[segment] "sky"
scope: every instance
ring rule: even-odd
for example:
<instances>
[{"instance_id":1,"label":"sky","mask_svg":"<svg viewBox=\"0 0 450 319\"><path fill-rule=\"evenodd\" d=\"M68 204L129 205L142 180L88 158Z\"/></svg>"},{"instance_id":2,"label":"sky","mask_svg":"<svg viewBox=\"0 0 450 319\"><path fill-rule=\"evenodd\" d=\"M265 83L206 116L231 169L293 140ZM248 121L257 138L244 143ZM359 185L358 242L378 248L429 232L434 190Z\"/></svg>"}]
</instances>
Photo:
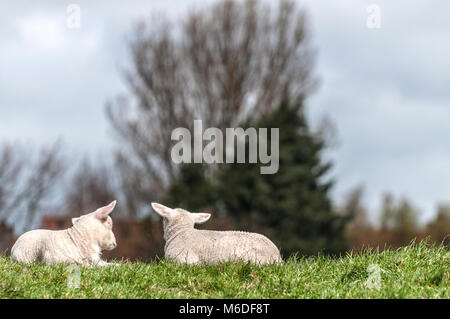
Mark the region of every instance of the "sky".
<instances>
[{"instance_id":1,"label":"sky","mask_svg":"<svg viewBox=\"0 0 450 319\"><path fill-rule=\"evenodd\" d=\"M306 101L306 111L313 127L318 126L323 118L331 119L336 129L336 143L323 155L334 163L330 176L337 180L331 195L334 201L341 204L350 190L359 185L364 186L364 202L373 214L378 212L383 192L392 192L397 198L406 197L411 199L421 212L420 220L425 221L433 217L438 203L450 203L450 26L450 3L442 1L405 1L310 0L297 2L308 14L312 46L317 52L315 70L320 79L319 89ZM164 14L173 19L181 17L193 6L202 7L215 0L76 1L26 1L0 2L0 120L0 141L17 141L40 145L62 138L65 146L79 154L97 154L114 149L111 137L113 133L104 112L105 103L119 94L127 92L121 74L128 62L127 42L133 23L139 19L151 17L151 12ZM69 28L67 6L74 2L80 6L80 28ZM379 10L379 28L369 28L367 22L372 17L371 4L375 4Z\"/></svg>"}]
</instances>

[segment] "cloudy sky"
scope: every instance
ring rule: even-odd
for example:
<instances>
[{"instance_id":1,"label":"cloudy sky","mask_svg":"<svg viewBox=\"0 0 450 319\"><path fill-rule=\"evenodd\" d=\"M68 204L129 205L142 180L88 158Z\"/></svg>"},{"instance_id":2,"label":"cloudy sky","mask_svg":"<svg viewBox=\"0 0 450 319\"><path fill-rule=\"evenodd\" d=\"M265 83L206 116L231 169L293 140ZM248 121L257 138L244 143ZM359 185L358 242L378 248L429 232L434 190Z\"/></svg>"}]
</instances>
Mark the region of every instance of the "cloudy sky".
<instances>
[{"instance_id":1,"label":"cloudy sky","mask_svg":"<svg viewBox=\"0 0 450 319\"><path fill-rule=\"evenodd\" d=\"M382 193L389 191L410 198L422 212L422 221L434 216L436 203L450 201L450 37L450 4L443 1L404 1L311 0L300 2L309 14L313 45L318 51L316 72L321 78L321 87L307 102L307 113L314 127L325 115L335 123L337 135L337 144L325 155L334 161L332 175L338 181L331 196L341 203L345 195L352 187L363 184L365 191L365 202L374 213L378 210ZM21 141L41 145L61 137L68 148L77 153L96 153L113 148L110 137L112 133L104 113L104 105L107 100L126 91L119 72L128 64L126 40L133 22L156 11L173 18L181 16L192 6L202 6L214 0L82 1L40 1L38 7L35 1L0 2L0 141ZM81 27L73 30L67 27L67 5L77 3L81 9ZM367 28L368 6L375 3L380 10L381 28Z\"/></svg>"}]
</instances>

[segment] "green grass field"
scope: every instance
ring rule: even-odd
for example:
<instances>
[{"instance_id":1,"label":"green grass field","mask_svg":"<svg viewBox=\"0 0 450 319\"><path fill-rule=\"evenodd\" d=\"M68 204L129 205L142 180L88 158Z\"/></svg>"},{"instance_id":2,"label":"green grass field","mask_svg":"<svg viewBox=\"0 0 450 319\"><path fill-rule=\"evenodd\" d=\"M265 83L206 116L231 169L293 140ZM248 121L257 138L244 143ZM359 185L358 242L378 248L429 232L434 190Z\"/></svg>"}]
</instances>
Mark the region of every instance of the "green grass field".
<instances>
[{"instance_id":1,"label":"green grass field","mask_svg":"<svg viewBox=\"0 0 450 319\"><path fill-rule=\"evenodd\" d=\"M377 252L373 250L358 254L348 254L344 257L334 259L323 256L297 259L292 258L280 265L258 266L246 264L233 263L210 266L180 266L164 260L148 264L142 263L126 263L122 265L103 268L95 267L79 267L79 288L70 286L71 281L76 286L77 270L66 266L46 266L38 264L26 266L11 262L9 257L0 256L0 298L450 298L450 252L442 246L434 247L422 242L394 251Z\"/></svg>"}]
</instances>

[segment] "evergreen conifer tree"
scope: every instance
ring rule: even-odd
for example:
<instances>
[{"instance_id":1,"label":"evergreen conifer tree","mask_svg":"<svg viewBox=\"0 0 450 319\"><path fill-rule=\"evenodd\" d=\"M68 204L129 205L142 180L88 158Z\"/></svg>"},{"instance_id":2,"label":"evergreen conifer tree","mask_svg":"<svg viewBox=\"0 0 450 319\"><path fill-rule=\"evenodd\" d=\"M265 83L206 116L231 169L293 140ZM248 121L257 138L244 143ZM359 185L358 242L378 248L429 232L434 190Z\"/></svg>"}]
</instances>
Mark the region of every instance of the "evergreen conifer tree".
<instances>
[{"instance_id":1,"label":"evergreen conifer tree","mask_svg":"<svg viewBox=\"0 0 450 319\"><path fill-rule=\"evenodd\" d=\"M259 166L266 164L227 164L221 172L220 180L222 189L220 193L227 212L236 218L241 227L267 229L265 233L278 245L285 256L295 253L310 255L320 252L332 254L337 254L346 250L346 242L344 236L344 229L349 217L338 215L333 209L329 195L329 191L333 184L331 181L325 181L324 176L331 167L331 163L322 163L321 152L324 147L324 142L317 136L310 132L303 110L302 104L290 105L283 103L277 110L261 119L255 127L268 128L268 135L271 128L279 128L279 169L277 173L264 175L260 174Z\"/></svg>"}]
</instances>

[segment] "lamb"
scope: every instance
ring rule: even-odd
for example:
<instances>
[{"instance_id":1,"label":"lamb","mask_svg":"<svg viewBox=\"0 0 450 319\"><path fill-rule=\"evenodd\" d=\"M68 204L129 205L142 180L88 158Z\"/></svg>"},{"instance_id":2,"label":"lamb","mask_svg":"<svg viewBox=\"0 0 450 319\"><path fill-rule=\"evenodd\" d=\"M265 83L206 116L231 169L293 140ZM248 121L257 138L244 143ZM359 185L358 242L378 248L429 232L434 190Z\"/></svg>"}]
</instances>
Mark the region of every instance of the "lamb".
<instances>
[{"instance_id":1,"label":"lamb","mask_svg":"<svg viewBox=\"0 0 450 319\"><path fill-rule=\"evenodd\" d=\"M200 230L194 228L194 224L201 224L209 220L212 214L202 213L192 213L186 210L179 208L173 209L157 203L151 203L152 207L163 219L165 246L165 257L180 264L211 264L223 262L238 261L260 264L279 263L283 262L279 251L275 244L266 237L260 234L240 231L222 231Z\"/></svg>"},{"instance_id":2,"label":"lamb","mask_svg":"<svg viewBox=\"0 0 450 319\"><path fill-rule=\"evenodd\" d=\"M55 231L42 229L34 230L25 233L18 238L11 250L11 259L16 262L28 264L35 262L43 262L44 264L51 265L68 263L72 264L106 266L111 264L101 259L101 250L113 250L116 246L116 240L112 228L112 220L109 215L113 210L116 204L116 200L106 206L99 208L91 213L72 219L73 226L67 229Z\"/></svg>"}]
</instances>

